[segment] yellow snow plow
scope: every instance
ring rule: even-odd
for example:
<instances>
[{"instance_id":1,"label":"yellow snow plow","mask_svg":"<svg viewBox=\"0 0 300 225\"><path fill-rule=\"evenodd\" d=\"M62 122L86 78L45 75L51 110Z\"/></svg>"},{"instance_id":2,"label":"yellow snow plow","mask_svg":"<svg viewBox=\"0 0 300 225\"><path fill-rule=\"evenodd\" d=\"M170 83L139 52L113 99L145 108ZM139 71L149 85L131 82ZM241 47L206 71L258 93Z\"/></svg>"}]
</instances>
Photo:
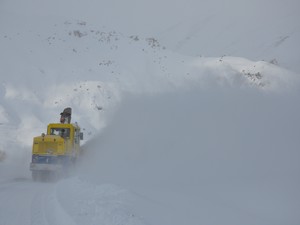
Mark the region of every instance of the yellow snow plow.
<instances>
[{"instance_id":1,"label":"yellow snow plow","mask_svg":"<svg viewBox=\"0 0 300 225\"><path fill-rule=\"evenodd\" d=\"M61 115L60 123L52 123L48 125L46 134L43 133L41 136L34 137L33 141L32 154L32 160L30 164L30 168L32 175L33 180L49 180L56 179L60 177L69 173L74 167L74 165L81 153L80 140L83 140L83 133L79 131L81 130L77 123L71 125L71 108L65 108Z\"/></svg>"}]
</instances>

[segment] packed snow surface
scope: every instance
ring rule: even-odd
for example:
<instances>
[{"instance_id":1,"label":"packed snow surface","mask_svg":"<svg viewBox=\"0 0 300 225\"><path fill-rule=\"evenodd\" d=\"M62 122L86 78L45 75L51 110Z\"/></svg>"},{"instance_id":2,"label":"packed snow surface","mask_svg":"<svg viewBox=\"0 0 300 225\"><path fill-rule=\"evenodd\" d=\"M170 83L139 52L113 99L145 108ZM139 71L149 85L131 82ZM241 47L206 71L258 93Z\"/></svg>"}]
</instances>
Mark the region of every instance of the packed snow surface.
<instances>
[{"instance_id":1,"label":"packed snow surface","mask_svg":"<svg viewBox=\"0 0 300 225\"><path fill-rule=\"evenodd\" d=\"M297 0L258 1L214 0L206 1L182 0L74 1L2 0L0 4L0 60L0 225L93 224L124 225L158 224L165 225L199 224L246 225L296 225L300 223L300 162L300 107L299 102L300 92L299 5ZM58 122L59 114L66 107L73 107L72 121L80 124L85 136L83 147L85 153L71 176L56 182L33 182L29 171L32 138L44 132L48 123Z\"/></svg>"}]
</instances>

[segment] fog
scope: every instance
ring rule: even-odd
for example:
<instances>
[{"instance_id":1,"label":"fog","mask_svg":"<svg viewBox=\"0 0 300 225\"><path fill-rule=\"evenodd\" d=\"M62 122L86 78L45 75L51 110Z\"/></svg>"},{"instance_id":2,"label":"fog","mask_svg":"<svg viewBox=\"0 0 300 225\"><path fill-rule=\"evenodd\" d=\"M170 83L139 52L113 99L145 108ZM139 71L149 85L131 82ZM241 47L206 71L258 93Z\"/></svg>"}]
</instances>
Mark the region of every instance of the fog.
<instances>
[{"instance_id":1,"label":"fog","mask_svg":"<svg viewBox=\"0 0 300 225\"><path fill-rule=\"evenodd\" d=\"M294 210L299 209L300 198L298 192L300 186L299 171L300 122L299 118L300 108L297 102L297 93L268 94L250 89L224 88L212 88L202 91L197 90L177 92L152 96L127 96L111 120L108 127L95 139L86 144L87 162L83 161L79 172L81 177L95 183L112 183L135 191L146 198L159 202L151 206L151 210L144 210L155 223L164 218L166 224L208 224L296 224L299 219ZM172 211L172 217L166 215L168 210ZM146 204L136 206L141 210Z\"/></svg>"}]
</instances>

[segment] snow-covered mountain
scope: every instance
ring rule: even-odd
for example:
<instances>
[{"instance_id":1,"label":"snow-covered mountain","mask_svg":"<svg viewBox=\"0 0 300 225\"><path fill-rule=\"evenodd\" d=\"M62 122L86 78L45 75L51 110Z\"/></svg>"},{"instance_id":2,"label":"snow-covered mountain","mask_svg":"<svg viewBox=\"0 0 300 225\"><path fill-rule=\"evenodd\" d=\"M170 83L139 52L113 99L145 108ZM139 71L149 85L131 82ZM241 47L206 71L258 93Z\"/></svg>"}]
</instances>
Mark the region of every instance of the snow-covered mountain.
<instances>
[{"instance_id":1,"label":"snow-covered mountain","mask_svg":"<svg viewBox=\"0 0 300 225\"><path fill-rule=\"evenodd\" d=\"M0 214L0 224L203 224L297 224L300 220L297 212L299 208L299 128L299 44L298 1L192 1L92 1L70 1L2 0L0 4L0 60L0 158L4 159L0 164L1 197ZM31 155L32 137L44 132L49 122L57 121L61 110L68 106L73 107L73 120L78 122L83 129L86 141L84 148L88 151L75 176L54 184L32 183L28 169ZM20 217L9 216L11 211L18 211Z\"/></svg>"}]
</instances>

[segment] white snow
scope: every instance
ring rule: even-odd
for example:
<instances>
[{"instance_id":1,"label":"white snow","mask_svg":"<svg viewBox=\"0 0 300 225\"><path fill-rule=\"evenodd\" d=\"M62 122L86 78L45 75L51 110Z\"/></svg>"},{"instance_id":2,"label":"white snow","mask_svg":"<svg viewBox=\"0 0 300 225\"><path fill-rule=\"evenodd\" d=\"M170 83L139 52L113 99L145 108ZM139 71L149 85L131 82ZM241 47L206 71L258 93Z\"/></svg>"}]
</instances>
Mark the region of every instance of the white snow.
<instances>
[{"instance_id":1,"label":"white snow","mask_svg":"<svg viewBox=\"0 0 300 225\"><path fill-rule=\"evenodd\" d=\"M299 17L297 0L258 1L214 0L207 1L181 0L74 1L66 0L39 1L33 0L2 0L0 4L0 177L0 225L27 224L104 224L115 225L159 224L168 225L197 224L248 225L300 224L300 194L299 165L300 107L299 102L300 92ZM84 146L85 154L72 176L55 183L32 182L29 169L32 138L44 132L48 123L58 121L60 112L66 107L73 107L72 120L81 126L85 137Z\"/></svg>"}]
</instances>

